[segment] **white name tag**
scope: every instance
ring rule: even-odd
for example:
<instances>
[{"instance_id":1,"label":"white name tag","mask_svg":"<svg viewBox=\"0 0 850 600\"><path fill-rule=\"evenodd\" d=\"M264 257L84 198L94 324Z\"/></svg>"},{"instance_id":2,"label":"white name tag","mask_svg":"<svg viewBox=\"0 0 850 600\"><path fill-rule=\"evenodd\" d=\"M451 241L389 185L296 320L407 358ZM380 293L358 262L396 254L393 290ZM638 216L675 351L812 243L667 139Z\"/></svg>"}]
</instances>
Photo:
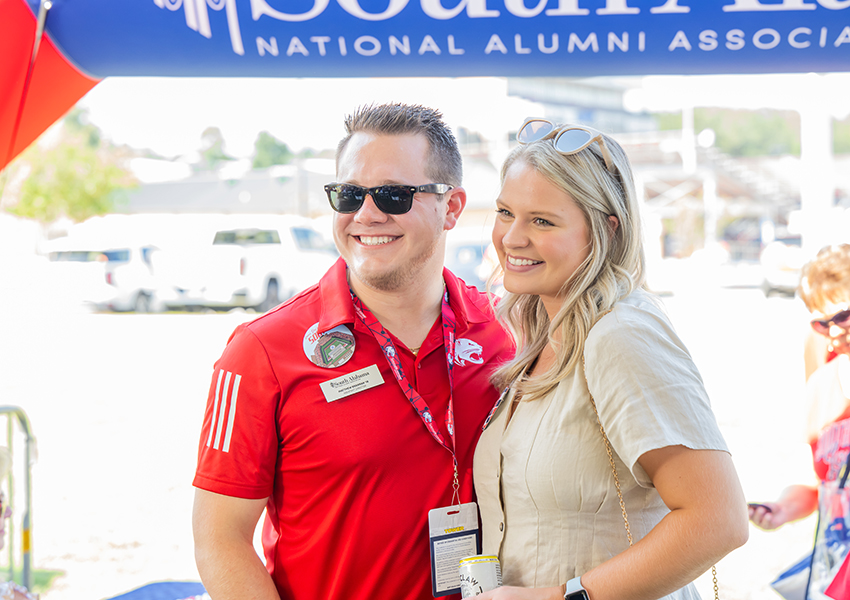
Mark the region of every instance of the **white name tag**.
<instances>
[{"instance_id":1,"label":"white name tag","mask_svg":"<svg viewBox=\"0 0 850 600\"><path fill-rule=\"evenodd\" d=\"M332 402L371 388L375 387L384 383L383 378L376 364L357 371L349 373L340 377L323 382L320 386L327 402Z\"/></svg>"}]
</instances>

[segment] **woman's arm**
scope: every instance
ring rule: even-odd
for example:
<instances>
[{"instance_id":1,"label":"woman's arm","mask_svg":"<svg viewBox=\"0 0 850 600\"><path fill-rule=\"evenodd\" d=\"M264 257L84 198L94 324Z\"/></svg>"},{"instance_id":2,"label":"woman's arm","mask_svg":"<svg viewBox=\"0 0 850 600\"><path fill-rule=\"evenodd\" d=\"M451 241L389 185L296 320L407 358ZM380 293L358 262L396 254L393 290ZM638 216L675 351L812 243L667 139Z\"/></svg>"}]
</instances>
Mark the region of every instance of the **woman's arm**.
<instances>
[{"instance_id":1,"label":"woman's arm","mask_svg":"<svg viewBox=\"0 0 850 600\"><path fill-rule=\"evenodd\" d=\"M727 452L712 450L692 450L682 446L672 446L648 452L640 457L639 462L651 479L662 499L671 511L643 538L626 551L581 575L581 581L592 600L655 600L683 587L709 569L716 561L746 542L748 535L746 502L730 456ZM540 600L557 598L558 588L528 589L504 587L475 597L481 600ZM633 513L629 519L636 520L641 517Z\"/></svg>"},{"instance_id":2,"label":"woman's arm","mask_svg":"<svg viewBox=\"0 0 850 600\"><path fill-rule=\"evenodd\" d=\"M650 451L640 457L639 462L651 479L662 499L671 511L641 540L628 550L582 575L582 583L593 600L623 599L647 600L660 598L684 586L702 574L726 554L745 543L748 537L747 510L743 492L729 453L716 450L692 450L680 445Z\"/></svg>"}]
</instances>

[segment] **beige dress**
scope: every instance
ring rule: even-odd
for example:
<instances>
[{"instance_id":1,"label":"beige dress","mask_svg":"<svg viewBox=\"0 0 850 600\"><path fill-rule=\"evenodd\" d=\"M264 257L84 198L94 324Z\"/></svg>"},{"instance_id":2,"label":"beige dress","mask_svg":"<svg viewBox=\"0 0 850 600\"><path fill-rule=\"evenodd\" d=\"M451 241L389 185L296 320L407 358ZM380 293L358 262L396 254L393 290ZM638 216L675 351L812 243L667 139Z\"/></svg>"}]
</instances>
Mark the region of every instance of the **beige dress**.
<instances>
[{"instance_id":1,"label":"beige dress","mask_svg":"<svg viewBox=\"0 0 850 600\"><path fill-rule=\"evenodd\" d=\"M520 403L509 423L507 418L512 394L507 397L480 438L474 458L474 480L483 523L483 552L500 557L504 584L525 587L554 587L582 574L629 547L610 466L581 370L577 371L544 398ZM593 327L585 346L587 379L599 409L601 419L612 445L634 541L642 538L669 512L637 459L647 451L673 445L727 451L698 371L659 303L647 292L637 291L621 301ZM696 599L700 597L692 584L667 597L679 600Z\"/></svg>"}]
</instances>

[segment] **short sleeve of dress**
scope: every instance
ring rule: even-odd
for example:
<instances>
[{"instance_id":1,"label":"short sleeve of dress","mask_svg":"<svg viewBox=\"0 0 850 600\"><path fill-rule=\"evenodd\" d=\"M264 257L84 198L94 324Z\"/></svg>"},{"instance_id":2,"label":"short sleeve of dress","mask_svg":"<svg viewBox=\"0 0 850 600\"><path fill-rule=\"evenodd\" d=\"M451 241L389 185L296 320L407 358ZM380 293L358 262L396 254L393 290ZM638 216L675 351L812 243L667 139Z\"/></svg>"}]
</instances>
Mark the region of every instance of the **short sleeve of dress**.
<instances>
[{"instance_id":1,"label":"short sleeve of dress","mask_svg":"<svg viewBox=\"0 0 850 600\"><path fill-rule=\"evenodd\" d=\"M646 292L638 291L618 303L613 310L597 322L588 336L584 350L588 387L596 402L602 424L615 451L632 472L637 482L644 487L652 487L652 482L637 461L640 456L651 450L676 445L697 449L728 450L712 411L702 379L690 355L658 302Z\"/></svg>"},{"instance_id":2,"label":"short sleeve of dress","mask_svg":"<svg viewBox=\"0 0 850 600\"><path fill-rule=\"evenodd\" d=\"M240 326L231 337L212 374L199 446L198 464L193 486L224 495L257 500L272 494L279 443L277 412L281 395L280 388L262 344L246 326Z\"/></svg>"}]
</instances>

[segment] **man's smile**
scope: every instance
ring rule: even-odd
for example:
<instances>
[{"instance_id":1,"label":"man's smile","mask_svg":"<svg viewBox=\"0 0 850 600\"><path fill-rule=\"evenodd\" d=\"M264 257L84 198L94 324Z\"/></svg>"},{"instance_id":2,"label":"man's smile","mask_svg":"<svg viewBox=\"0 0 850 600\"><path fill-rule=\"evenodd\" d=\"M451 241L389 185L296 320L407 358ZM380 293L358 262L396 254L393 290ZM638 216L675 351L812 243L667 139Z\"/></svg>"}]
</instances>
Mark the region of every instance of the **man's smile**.
<instances>
[{"instance_id":1,"label":"man's smile","mask_svg":"<svg viewBox=\"0 0 850 600\"><path fill-rule=\"evenodd\" d=\"M355 236L363 245L372 246L376 246L386 244L391 242L399 238L401 236L388 236Z\"/></svg>"}]
</instances>

